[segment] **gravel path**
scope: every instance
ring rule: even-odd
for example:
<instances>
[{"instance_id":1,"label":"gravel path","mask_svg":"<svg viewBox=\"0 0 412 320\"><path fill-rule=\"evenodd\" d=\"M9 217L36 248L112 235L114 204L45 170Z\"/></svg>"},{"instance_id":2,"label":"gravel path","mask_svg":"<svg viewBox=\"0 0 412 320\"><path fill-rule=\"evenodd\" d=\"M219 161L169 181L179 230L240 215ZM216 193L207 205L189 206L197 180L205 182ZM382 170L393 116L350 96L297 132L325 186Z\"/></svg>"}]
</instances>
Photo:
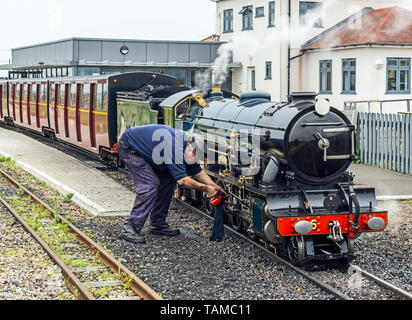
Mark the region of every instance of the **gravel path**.
<instances>
[{"instance_id":1,"label":"gravel path","mask_svg":"<svg viewBox=\"0 0 412 320\"><path fill-rule=\"evenodd\" d=\"M56 265L53 262L38 243L34 240L4 207L0 204L0 300L41 300L74 299L71 293L64 283L62 274L60 268Z\"/></svg>"}]
</instances>

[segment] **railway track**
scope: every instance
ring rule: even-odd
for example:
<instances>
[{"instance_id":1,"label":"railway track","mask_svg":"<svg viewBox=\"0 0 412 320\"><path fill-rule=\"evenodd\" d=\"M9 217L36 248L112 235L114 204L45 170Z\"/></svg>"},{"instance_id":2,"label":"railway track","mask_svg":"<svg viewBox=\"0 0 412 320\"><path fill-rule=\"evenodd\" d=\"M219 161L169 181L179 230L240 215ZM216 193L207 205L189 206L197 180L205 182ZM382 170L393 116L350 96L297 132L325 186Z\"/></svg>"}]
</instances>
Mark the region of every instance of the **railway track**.
<instances>
[{"instance_id":1,"label":"railway track","mask_svg":"<svg viewBox=\"0 0 412 320\"><path fill-rule=\"evenodd\" d=\"M348 272L351 273L358 273L363 276L363 277L372 281L378 285L389 290L397 295L402 298L408 300L412 300L412 294L378 277L355 265L351 264L349 266Z\"/></svg>"},{"instance_id":2,"label":"railway track","mask_svg":"<svg viewBox=\"0 0 412 320\"><path fill-rule=\"evenodd\" d=\"M303 269L292 264L259 243L238 232L226 225L224 225L225 229L252 245L271 257L274 260L286 266L301 275L339 300L354 300L351 296L344 293L340 290L319 279ZM352 264L349 264L349 273L358 273L363 277L392 292L402 299L412 300L412 294L400 288L395 286L380 278ZM177 202L195 212L208 219L213 220L211 216L199 209L194 207L187 203L177 198Z\"/></svg>"},{"instance_id":3,"label":"railway track","mask_svg":"<svg viewBox=\"0 0 412 320\"><path fill-rule=\"evenodd\" d=\"M52 208L4 171L0 169L0 181L2 186L1 190L7 190L6 195L0 191L0 202L31 235L43 248L61 269L67 286L78 299L87 300L103 299L114 300L161 300L162 298L105 250L84 233L59 214L56 208Z\"/></svg>"}]
</instances>

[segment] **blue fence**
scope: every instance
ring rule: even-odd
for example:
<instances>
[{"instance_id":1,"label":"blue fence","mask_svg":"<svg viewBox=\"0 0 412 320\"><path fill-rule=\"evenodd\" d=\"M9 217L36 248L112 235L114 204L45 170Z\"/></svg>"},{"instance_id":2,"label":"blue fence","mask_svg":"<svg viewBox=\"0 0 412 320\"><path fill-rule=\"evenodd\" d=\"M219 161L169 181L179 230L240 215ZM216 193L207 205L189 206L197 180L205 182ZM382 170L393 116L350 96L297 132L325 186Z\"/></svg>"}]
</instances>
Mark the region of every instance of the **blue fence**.
<instances>
[{"instance_id":1,"label":"blue fence","mask_svg":"<svg viewBox=\"0 0 412 320\"><path fill-rule=\"evenodd\" d=\"M359 154L361 163L380 167L408 174L412 174L412 114L389 114L361 112L358 115L357 128L357 141Z\"/></svg>"}]
</instances>

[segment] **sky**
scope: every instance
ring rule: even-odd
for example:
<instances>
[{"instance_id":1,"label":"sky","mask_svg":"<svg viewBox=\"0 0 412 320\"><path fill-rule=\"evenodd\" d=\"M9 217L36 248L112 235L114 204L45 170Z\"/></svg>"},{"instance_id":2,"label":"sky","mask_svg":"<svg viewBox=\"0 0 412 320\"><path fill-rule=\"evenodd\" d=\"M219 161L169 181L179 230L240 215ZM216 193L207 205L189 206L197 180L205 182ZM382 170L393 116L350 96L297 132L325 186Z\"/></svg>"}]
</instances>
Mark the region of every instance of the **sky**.
<instances>
[{"instance_id":1,"label":"sky","mask_svg":"<svg viewBox=\"0 0 412 320\"><path fill-rule=\"evenodd\" d=\"M1 0L0 39L0 64L7 64L11 55L10 49L50 41L74 37L165 40L200 40L215 33L215 3L209 0L78 0Z\"/></svg>"}]
</instances>

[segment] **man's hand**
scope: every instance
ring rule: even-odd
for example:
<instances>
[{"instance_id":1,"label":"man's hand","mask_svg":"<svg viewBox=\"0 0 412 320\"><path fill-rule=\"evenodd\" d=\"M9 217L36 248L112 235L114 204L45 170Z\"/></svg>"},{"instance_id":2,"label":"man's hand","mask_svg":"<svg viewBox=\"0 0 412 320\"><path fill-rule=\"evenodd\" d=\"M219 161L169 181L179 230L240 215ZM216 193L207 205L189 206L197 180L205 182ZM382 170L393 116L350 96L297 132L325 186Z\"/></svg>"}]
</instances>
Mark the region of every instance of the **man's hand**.
<instances>
[{"instance_id":1,"label":"man's hand","mask_svg":"<svg viewBox=\"0 0 412 320\"><path fill-rule=\"evenodd\" d=\"M198 182L189 177L185 177L176 182L181 186L192 190L198 190L204 192L209 196L207 197L213 197L219 194L226 196L227 196L227 194L224 190L224 189L219 186L215 183L213 181L203 170L202 172L195 176L201 182Z\"/></svg>"},{"instance_id":2,"label":"man's hand","mask_svg":"<svg viewBox=\"0 0 412 320\"><path fill-rule=\"evenodd\" d=\"M220 187L216 186L209 185L207 186L207 190L206 192L208 196L209 197L211 198L221 193Z\"/></svg>"},{"instance_id":3,"label":"man's hand","mask_svg":"<svg viewBox=\"0 0 412 320\"><path fill-rule=\"evenodd\" d=\"M218 190L218 194L223 194L221 195L227 196L227 194L224 189L216 184L206 173L202 170L199 174L195 176L195 178L204 184L208 186L214 187L214 188Z\"/></svg>"},{"instance_id":4,"label":"man's hand","mask_svg":"<svg viewBox=\"0 0 412 320\"><path fill-rule=\"evenodd\" d=\"M225 190L221 187L217 185L215 185L215 188L217 188L219 192L219 194L226 196L228 196L228 195Z\"/></svg>"}]
</instances>

